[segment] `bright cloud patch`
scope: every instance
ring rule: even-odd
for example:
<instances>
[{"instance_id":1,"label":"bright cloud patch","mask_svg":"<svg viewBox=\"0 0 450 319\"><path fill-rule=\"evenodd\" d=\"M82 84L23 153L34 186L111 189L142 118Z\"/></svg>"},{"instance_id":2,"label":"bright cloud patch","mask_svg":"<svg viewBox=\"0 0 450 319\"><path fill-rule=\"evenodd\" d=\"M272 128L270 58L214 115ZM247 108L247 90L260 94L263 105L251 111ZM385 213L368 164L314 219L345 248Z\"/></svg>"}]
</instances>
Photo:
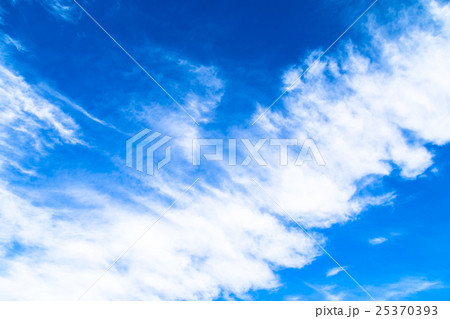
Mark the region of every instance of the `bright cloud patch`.
<instances>
[{"instance_id":1,"label":"bright cloud patch","mask_svg":"<svg viewBox=\"0 0 450 319\"><path fill-rule=\"evenodd\" d=\"M388 30L372 25L370 29L372 36L371 49L363 52L349 42L345 50L336 57L329 57L316 64L297 85L284 97L284 112L271 110L256 123L273 135L282 134L300 139L313 138L327 163L326 167L297 169L275 170L267 177L269 190L290 214L313 226L326 226L352 218L367 205L380 204L393 198L387 194L383 197L354 196L359 184L364 184L374 178L388 175L397 167L405 178L414 178L423 173L432 163L432 155L425 146L429 143L439 145L450 142L450 104L449 77L442 75L450 69L450 62L446 55L450 47L450 21L447 14L448 6L441 7L433 2L430 6L431 20L425 29L408 25L408 32L400 35L391 35ZM293 67L286 73L285 80L286 87L302 72L301 68ZM309 60L314 60L318 53L313 53ZM414 14L410 12L410 19L414 19Z\"/></svg>"},{"instance_id":2,"label":"bright cloud patch","mask_svg":"<svg viewBox=\"0 0 450 319\"><path fill-rule=\"evenodd\" d=\"M329 269L326 274L327 277L331 277L334 276L343 271L344 270L340 267L335 267L330 269Z\"/></svg>"},{"instance_id":3,"label":"bright cloud patch","mask_svg":"<svg viewBox=\"0 0 450 319\"><path fill-rule=\"evenodd\" d=\"M387 241L387 238L381 237L377 237L379 238L374 238L369 240L369 243L372 245L378 245L383 243Z\"/></svg>"}]
</instances>

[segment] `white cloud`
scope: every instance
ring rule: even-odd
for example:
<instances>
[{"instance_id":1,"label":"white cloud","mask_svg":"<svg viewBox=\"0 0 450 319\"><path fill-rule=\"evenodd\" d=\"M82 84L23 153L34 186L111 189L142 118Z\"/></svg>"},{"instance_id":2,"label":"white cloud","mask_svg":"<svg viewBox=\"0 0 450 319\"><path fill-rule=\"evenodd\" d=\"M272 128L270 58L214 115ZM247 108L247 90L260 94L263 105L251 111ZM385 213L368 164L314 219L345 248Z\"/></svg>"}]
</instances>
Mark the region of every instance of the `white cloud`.
<instances>
[{"instance_id":1,"label":"white cloud","mask_svg":"<svg viewBox=\"0 0 450 319\"><path fill-rule=\"evenodd\" d=\"M0 124L6 126L14 126L15 131L21 131L33 134L32 130L44 128L55 131L59 137L65 142L72 144L82 143L76 136L76 131L78 128L72 118L64 113L56 106L39 96L32 87L25 82L22 77L18 76L3 66L0 66L1 113L0 120Z\"/></svg>"},{"instance_id":2,"label":"white cloud","mask_svg":"<svg viewBox=\"0 0 450 319\"><path fill-rule=\"evenodd\" d=\"M85 297L93 299L210 299L233 294L244 298L249 290L274 288L280 285L274 269L288 267L300 268L311 262L319 253L309 238L298 229L289 227L275 216L259 211L259 201L236 191L219 188L200 181L186 198L178 202L150 233L146 236ZM107 176L103 177L104 182L126 197L131 197L132 201L126 204L118 199L83 185L83 179L48 187L47 191L26 188L17 195L5 184L0 184L1 252L6 256L0 278L0 299L75 299L100 275L102 271L148 227L183 190L186 183L170 171L152 179L142 177L142 192L124 189ZM3 68L1 87L5 92L4 114L1 118L5 129L5 144L14 122L25 122L22 131L31 133L23 143L38 142L50 132L55 131L59 143L78 144L77 127L71 118L39 95L20 77ZM77 205L59 207L55 204L60 198ZM173 128L180 129L181 118L174 116ZM45 150L53 145L47 143L41 147L40 155L45 157ZM22 248L22 253L11 250L17 242ZM52 203L44 207L34 204L43 202ZM160 189L159 194L153 191L156 187Z\"/></svg>"},{"instance_id":3,"label":"white cloud","mask_svg":"<svg viewBox=\"0 0 450 319\"><path fill-rule=\"evenodd\" d=\"M413 24L414 12L410 11L408 23L401 25L409 32L396 35L373 23L370 27L372 39L370 49L360 49L350 42L338 56L325 58L315 66L283 100L284 111L273 109L258 121L257 125L275 135L296 137L300 140L313 137L326 162L326 167L309 167L268 170L265 176L267 188L291 215L304 221L313 226L326 226L352 218L368 205L380 204L385 200L390 201L392 196L373 198L355 195L358 183L368 178L379 178L390 174L397 167L404 178L415 178L431 165L433 154L426 149L425 144L443 145L450 140L450 92L446 89L450 84L450 78L446 75L450 70L450 61L445 57L450 47L450 22L446 12L448 6L439 7L435 2L431 2L430 9L433 22L423 29ZM292 73L300 74L300 68L292 67L286 73L284 86L288 86L293 78ZM255 113L256 120L262 110Z\"/></svg>"},{"instance_id":4,"label":"white cloud","mask_svg":"<svg viewBox=\"0 0 450 319\"><path fill-rule=\"evenodd\" d=\"M340 267L335 267L330 269L329 269L326 274L327 277L331 277L334 276L343 271L344 270ZM347 267L343 267L344 269Z\"/></svg>"},{"instance_id":5,"label":"white cloud","mask_svg":"<svg viewBox=\"0 0 450 319\"><path fill-rule=\"evenodd\" d=\"M52 148L56 144L66 143L71 144L85 144L79 137L78 126L70 116L62 112L59 107L53 104L39 95L34 88L25 82L23 78L17 75L2 65L0 65L0 144L2 147L0 154L1 165L7 162L11 165L18 168L24 172L29 170L18 163L21 161L28 160L44 154L48 148Z\"/></svg>"},{"instance_id":6,"label":"white cloud","mask_svg":"<svg viewBox=\"0 0 450 319\"><path fill-rule=\"evenodd\" d=\"M383 285L379 287L373 287L369 288L374 294L376 300L400 300L423 291L434 289L438 289L444 287L440 281L430 281L423 277L406 277L398 282L390 284Z\"/></svg>"},{"instance_id":7,"label":"white cloud","mask_svg":"<svg viewBox=\"0 0 450 319\"><path fill-rule=\"evenodd\" d=\"M7 45L12 45L17 51L22 52L26 52L27 50L25 46L18 40L13 38L10 36L6 34L3 34L2 36L4 43L9 44ZM1 11L0 13L1 15Z\"/></svg>"},{"instance_id":8,"label":"white cloud","mask_svg":"<svg viewBox=\"0 0 450 319\"><path fill-rule=\"evenodd\" d=\"M158 223L87 295L86 299L210 299L228 295L246 296L249 290L274 288L280 285L275 271L287 267L300 268L312 262L321 253L298 228L289 226L289 220L250 179L256 176L280 205L299 221L310 226L327 227L354 217L369 205L380 205L392 200L392 193L375 197L355 195L360 182L390 174L397 165L405 178L414 178L432 164L432 155L424 148L425 143L444 144L450 140L448 129L450 96L448 78L441 75L443 70L450 70L450 62L446 57L450 47L450 22L434 4L432 17L441 24L439 36L430 31L408 28L400 39L379 38L376 33L372 44L382 53L378 61L372 62L349 43L341 58L331 58L321 63L284 99L287 115L272 111L260 122L267 129L301 139L311 136L315 139L327 163L326 168L307 164L302 167L229 167L217 165L203 174L205 178ZM129 201L86 187L82 178L55 185L51 194L28 189L19 196L5 184L0 184L1 244L5 255L14 241L20 243L26 253L18 253L6 259L0 277L0 299L70 299L78 297L108 266L111 262L135 240L182 191L187 183L184 173L188 166L171 166L152 179L142 175L134 187L121 185L108 175L101 177L106 184ZM1 84L6 102L0 121L6 126L17 122L23 135L28 134L35 143L39 142L38 134L42 129L54 131L58 142L70 144L79 143L76 123L56 107L43 100L20 77L2 69ZM193 81L205 86L205 92L194 99L188 93L186 100L198 101L193 109L201 120L209 121L222 95L222 85L213 68L195 67ZM158 123L166 134L192 136L201 133L200 128L182 122L179 114L164 112L172 121ZM32 198L55 199L59 196L76 203L75 207L38 206ZM314 287L318 291L323 291L326 299L339 300L347 296L342 292L334 293L335 286ZM422 281L412 291L434 286ZM135 172L123 169L123 178L130 178ZM234 132L242 135L255 133L236 128ZM318 233L312 233L322 245L326 240ZM10 141L10 131L6 131L1 141ZM402 285L394 284L386 288L395 291ZM268 155L271 164L279 159ZM207 174L221 171L211 179Z\"/></svg>"},{"instance_id":9,"label":"white cloud","mask_svg":"<svg viewBox=\"0 0 450 319\"><path fill-rule=\"evenodd\" d=\"M199 66L192 64L185 60L182 60L178 62L180 66L187 69L187 73L191 76L190 85L191 88L184 98L184 105L190 115L200 123L206 123L211 120L215 110L221 101L224 91L224 82L218 77L216 68L212 66L207 67L202 65Z\"/></svg>"},{"instance_id":10,"label":"white cloud","mask_svg":"<svg viewBox=\"0 0 450 319\"><path fill-rule=\"evenodd\" d=\"M305 284L308 286L318 293L323 296L324 300L331 301L342 301L346 297L346 293L341 290L342 291L336 292L336 291L338 287L335 285L317 285Z\"/></svg>"},{"instance_id":11,"label":"white cloud","mask_svg":"<svg viewBox=\"0 0 450 319\"><path fill-rule=\"evenodd\" d=\"M249 290L276 287L279 283L273 269L280 267L302 267L311 262L318 252L310 240L299 229L287 227L274 216L259 211L255 201L239 196L233 191L228 191L200 182L186 198L178 201L167 216L124 257L86 297L96 299L209 299L228 293L244 297ZM148 227L169 204L171 200L179 197L184 187L184 182L170 175L171 180L159 184L158 178L148 182L151 188L161 187L160 195L143 185L143 194L122 190L123 195L134 199L128 205L113 197L71 180L70 185L62 184L47 189L48 193L40 189L26 188L16 195L5 182L0 185L0 245L4 263L0 276L0 299L75 299L99 276L104 269ZM24 136L19 144L12 144L4 159L11 157L11 152L20 152L17 163L23 164L29 162L20 146L36 143L37 156L45 158L47 150L55 143L77 144L82 143L78 136L78 125L55 105L43 98L21 77L2 67L0 73L2 104L0 121L3 134L1 141L6 145L10 139L17 141L18 135L12 136L20 126ZM69 205L57 207L58 197L76 204L74 208ZM104 175L105 182L117 190L123 188ZM21 245L23 252L14 252L13 245ZM175 117L174 127L180 128L181 119ZM50 202L49 206L38 206L43 202Z\"/></svg>"},{"instance_id":12,"label":"white cloud","mask_svg":"<svg viewBox=\"0 0 450 319\"><path fill-rule=\"evenodd\" d=\"M73 22L77 20L79 16L79 11L77 11L78 7L77 8L73 1L67 0L40 0L41 5L49 12L55 16L55 17L60 18L67 21Z\"/></svg>"},{"instance_id":13,"label":"white cloud","mask_svg":"<svg viewBox=\"0 0 450 319\"><path fill-rule=\"evenodd\" d=\"M366 287L376 301L404 300L418 293L429 290L443 288L443 284L439 281L431 281L423 277L414 277L406 277L394 283L382 284L378 286L368 286ZM356 288L350 289L335 285L316 285L307 283L306 285L318 293L325 300L331 301L348 300L365 300L366 296L362 294L360 290ZM300 296L291 296L290 299L294 300L311 299L306 296L298 295ZM314 299L318 299L315 296Z\"/></svg>"},{"instance_id":14,"label":"white cloud","mask_svg":"<svg viewBox=\"0 0 450 319\"><path fill-rule=\"evenodd\" d=\"M68 105L74 109L78 111L93 121L105 126L118 130L116 128L86 111L85 109L68 98L44 83L39 83L38 88L43 93L48 93L54 98Z\"/></svg>"},{"instance_id":15,"label":"white cloud","mask_svg":"<svg viewBox=\"0 0 450 319\"><path fill-rule=\"evenodd\" d=\"M317 253L310 240L297 229L286 228L273 216L262 213L250 202L203 184L193 191L193 196L181 200L119 263L119 267L111 270L89 293L86 298L105 299L209 299L217 297L222 290L238 295L245 295L249 289L275 288L279 282L271 267L301 267L310 262ZM39 209L3 189L1 210L3 219L2 240L5 244L14 239L29 249L30 253L5 260L5 266L8 275L0 277L0 299L32 298L76 298L97 278L110 262L132 243L157 217L163 208L152 195L143 196L140 203L147 206L138 212L137 207L123 206L112 198L82 188L71 197L82 196L94 208L88 209L79 208L61 213L54 209ZM206 186L210 191L199 191Z\"/></svg>"},{"instance_id":16,"label":"white cloud","mask_svg":"<svg viewBox=\"0 0 450 319\"><path fill-rule=\"evenodd\" d=\"M369 243L372 245L378 245L383 243L387 241L388 239L384 237L377 237L379 238L374 238L369 240Z\"/></svg>"},{"instance_id":17,"label":"white cloud","mask_svg":"<svg viewBox=\"0 0 450 319\"><path fill-rule=\"evenodd\" d=\"M72 22L76 21L79 17L81 12L77 11L77 7L78 8L74 2L70 0L37 0L46 10L57 18L62 19L66 21ZM15 0L10 0L10 3L15 6L18 5L23 5L25 1ZM4 24L1 15L4 10L0 6L0 24Z\"/></svg>"}]
</instances>

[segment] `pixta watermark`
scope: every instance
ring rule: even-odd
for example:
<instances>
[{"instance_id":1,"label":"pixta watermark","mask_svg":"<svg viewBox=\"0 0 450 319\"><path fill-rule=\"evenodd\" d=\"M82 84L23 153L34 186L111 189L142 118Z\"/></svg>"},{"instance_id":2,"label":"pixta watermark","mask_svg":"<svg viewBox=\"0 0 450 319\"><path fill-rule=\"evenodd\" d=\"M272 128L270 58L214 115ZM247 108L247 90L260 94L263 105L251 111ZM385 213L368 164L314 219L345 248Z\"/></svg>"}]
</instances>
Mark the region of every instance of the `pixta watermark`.
<instances>
[{"instance_id":1,"label":"pixta watermark","mask_svg":"<svg viewBox=\"0 0 450 319\"><path fill-rule=\"evenodd\" d=\"M253 163L259 166L266 166L276 157L279 166L286 166L290 165L301 166L307 161L312 161L319 166L326 166L325 161L314 140L310 138L299 140L295 138L262 138L253 141L247 138L192 138L192 157L188 159L193 166L198 166L205 162L213 161L222 162L230 166L247 166ZM149 129L146 128L126 141L126 165L137 170L150 175L155 175L155 169L160 169L171 161L172 157L172 148L170 144L172 137L162 135L161 133L152 131ZM155 153L163 153L163 155L157 157Z\"/></svg>"}]
</instances>

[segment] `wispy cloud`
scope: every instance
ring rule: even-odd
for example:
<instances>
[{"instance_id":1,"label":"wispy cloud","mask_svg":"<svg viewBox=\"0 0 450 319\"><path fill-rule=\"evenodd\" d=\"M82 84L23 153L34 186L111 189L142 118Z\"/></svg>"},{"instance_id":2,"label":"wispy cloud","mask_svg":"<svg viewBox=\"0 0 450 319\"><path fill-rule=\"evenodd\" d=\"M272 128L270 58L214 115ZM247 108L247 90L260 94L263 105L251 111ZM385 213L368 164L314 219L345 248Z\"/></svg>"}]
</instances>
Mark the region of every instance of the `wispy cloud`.
<instances>
[{"instance_id":1,"label":"wispy cloud","mask_svg":"<svg viewBox=\"0 0 450 319\"><path fill-rule=\"evenodd\" d=\"M25 46L18 40L13 38L7 34L4 34L0 36L2 36L4 43L9 44L7 45L12 45L17 51L22 52L26 52L27 50ZM0 13L1 15L1 11Z\"/></svg>"},{"instance_id":2,"label":"wispy cloud","mask_svg":"<svg viewBox=\"0 0 450 319\"><path fill-rule=\"evenodd\" d=\"M346 293L341 290L342 291L336 291L338 290L336 285L319 285L305 284L308 286L318 293L323 296L324 300L331 301L339 301L344 300L345 296L346 298Z\"/></svg>"},{"instance_id":3,"label":"wispy cloud","mask_svg":"<svg viewBox=\"0 0 450 319\"><path fill-rule=\"evenodd\" d=\"M371 289L376 297L377 300L401 300L412 295L425 291L433 289L438 289L443 288L443 284L439 281L430 281L423 277L407 277L395 283L388 284L377 287L372 287Z\"/></svg>"},{"instance_id":4,"label":"wispy cloud","mask_svg":"<svg viewBox=\"0 0 450 319\"><path fill-rule=\"evenodd\" d=\"M444 287L440 281L431 281L423 277L412 277L406 277L394 283L382 284L378 286L367 286L368 291L373 295L375 300L379 301L398 300L406 300L410 297L422 292L434 289L439 289ZM333 284L327 285L319 285L306 283L306 285L314 290L321 297L315 297L312 299L316 300L321 299L330 301L349 300L361 300L362 296L359 290L355 289L344 288ZM301 295L299 296L291 296L290 299L295 300L307 300L311 299L310 297Z\"/></svg>"},{"instance_id":5,"label":"wispy cloud","mask_svg":"<svg viewBox=\"0 0 450 319\"><path fill-rule=\"evenodd\" d=\"M93 115L86 111L86 109L75 103L71 100L46 84L45 83L41 83L38 85L38 89L42 90L47 93L48 93L53 97L63 102L71 107L76 110L80 112L87 117L93 121L105 126L115 129L117 129L116 128L102 120Z\"/></svg>"},{"instance_id":6,"label":"wispy cloud","mask_svg":"<svg viewBox=\"0 0 450 319\"><path fill-rule=\"evenodd\" d=\"M77 144L85 144L79 137L78 126L70 116L62 112L60 108L39 95L34 88L27 84L21 76L17 75L2 65L0 65L0 145L2 145L2 150L0 156L2 166L7 163L19 169L23 172L33 172L29 169L18 163L24 163L45 153L48 148L52 148L56 144L60 143Z\"/></svg>"},{"instance_id":7,"label":"wispy cloud","mask_svg":"<svg viewBox=\"0 0 450 319\"><path fill-rule=\"evenodd\" d=\"M260 211L257 198L200 181L189 198L181 200L159 224L85 296L89 299L209 299L228 294L244 297L249 290L273 288L280 284L274 270L281 267L302 267L312 261L319 253L311 241L298 229L288 227L274 215ZM152 179L132 180L133 175L121 162L118 170L140 187L125 187L108 175L102 175L102 182L122 195L120 199L82 184L93 176L79 172L81 178L67 182L61 180L45 189L24 187L18 196L4 184L0 184L2 229L0 241L7 271L0 276L0 299L77 298L98 276L119 253L152 223L167 206L167 198L177 198L185 183L183 174L177 174L175 169L164 172ZM41 146L42 155L54 145L49 142L72 144L82 143L78 136L78 127L71 117L42 97L21 77L3 67L1 88L5 90L3 124L6 144L16 122L23 123L22 131L31 134L19 144L10 144L11 152L21 152L21 145L41 142L50 134L54 139ZM182 123L197 130L196 126L175 116L174 121L165 127L180 129ZM18 163L27 164L29 159L20 156ZM62 207L57 205L60 199L65 203ZM19 253L13 249L21 246ZM194 81L199 74L193 73ZM31 285L31 290L22 288Z\"/></svg>"},{"instance_id":8,"label":"wispy cloud","mask_svg":"<svg viewBox=\"0 0 450 319\"><path fill-rule=\"evenodd\" d=\"M200 122L206 123L210 121L215 114L215 110L221 101L224 91L224 83L218 76L216 68L212 66L194 65L185 60L180 60L179 65L187 70L191 77L190 90L185 96L184 101L186 105L186 109Z\"/></svg>"},{"instance_id":9,"label":"wispy cloud","mask_svg":"<svg viewBox=\"0 0 450 319\"><path fill-rule=\"evenodd\" d=\"M60 19L71 22L75 22L80 17L80 13L76 9L75 4L70 0L38 0L37 2L43 7L51 14ZM24 4L27 1L17 0L9 0L11 4L15 6ZM0 6L0 24L2 24L2 19L1 15L3 10Z\"/></svg>"},{"instance_id":10,"label":"wispy cloud","mask_svg":"<svg viewBox=\"0 0 450 319\"><path fill-rule=\"evenodd\" d=\"M329 269L326 274L327 277L331 277L334 276L343 271L344 270L340 267L335 267L330 269ZM344 269L347 267L343 267Z\"/></svg>"},{"instance_id":11,"label":"wispy cloud","mask_svg":"<svg viewBox=\"0 0 450 319\"><path fill-rule=\"evenodd\" d=\"M78 19L80 15L76 8L75 4L70 0L38 0L45 9L56 17L68 21L73 22Z\"/></svg>"}]
</instances>

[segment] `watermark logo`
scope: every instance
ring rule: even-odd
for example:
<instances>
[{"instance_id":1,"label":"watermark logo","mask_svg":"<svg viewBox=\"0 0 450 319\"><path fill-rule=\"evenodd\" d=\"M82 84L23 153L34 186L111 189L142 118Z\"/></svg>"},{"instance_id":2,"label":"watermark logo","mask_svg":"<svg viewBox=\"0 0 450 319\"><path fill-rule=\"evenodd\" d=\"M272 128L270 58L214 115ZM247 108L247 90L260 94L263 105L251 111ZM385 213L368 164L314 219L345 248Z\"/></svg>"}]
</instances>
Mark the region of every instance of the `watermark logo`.
<instances>
[{"instance_id":1,"label":"watermark logo","mask_svg":"<svg viewBox=\"0 0 450 319\"><path fill-rule=\"evenodd\" d=\"M139 171L144 172L144 162L146 162L145 172L149 175L154 175L155 168L154 153L173 138L168 136L164 136L157 140L162 134L158 132L153 132L149 129L144 129L126 141L126 165L131 168L135 167ZM171 146L167 146L165 149L165 157L156 164L157 169L161 168L171 161Z\"/></svg>"},{"instance_id":2,"label":"watermark logo","mask_svg":"<svg viewBox=\"0 0 450 319\"><path fill-rule=\"evenodd\" d=\"M200 165L203 157L207 161L225 161L225 156L224 145L227 144L228 156L227 155L228 166L237 166L235 165L247 166L253 162L260 166L267 166L268 164L262 152L264 147L271 147L268 153L266 149L265 155L278 151L279 166L289 166L289 145L292 148L300 148L294 162L294 166L301 166L307 161L313 161L319 166L325 166L326 164L314 140L309 138L305 139L302 143L294 138L284 138L260 139L253 143L250 139L212 139L194 138L192 145L192 164L196 166ZM238 153L243 154L245 157L242 161L238 161ZM238 146L243 146L242 150L238 152ZM204 148L209 148L205 152Z\"/></svg>"},{"instance_id":3,"label":"watermark logo","mask_svg":"<svg viewBox=\"0 0 450 319\"><path fill-rule=\"evenodd\" d=\"M207 138L192 138L192 155L191 162L193 166L199 166L204 161L224 161L229 166L247 166L252 163L259 166L265 166L269 165L267 159L273 165L278 157L278 162L277 166L286 166L290 165L301 166L308 161L315 163L318 167L327 165L313 139L307 138L302 141L295 138L283 138L259 139L253 142L249 139L245 138L239 139ZM144 172L150 175L154 175L156 166L158 170L171 161L171 146L166 146L165 151L165 157L155 164L155 152L173 138L166 136L161 137L161 133L153 132L149 129L145 129L126 141L126 165L139 171ZM183 157L183 161L188 160ZM144 161L146 164L144 168Z\"/></svg>"}]
</instances>

